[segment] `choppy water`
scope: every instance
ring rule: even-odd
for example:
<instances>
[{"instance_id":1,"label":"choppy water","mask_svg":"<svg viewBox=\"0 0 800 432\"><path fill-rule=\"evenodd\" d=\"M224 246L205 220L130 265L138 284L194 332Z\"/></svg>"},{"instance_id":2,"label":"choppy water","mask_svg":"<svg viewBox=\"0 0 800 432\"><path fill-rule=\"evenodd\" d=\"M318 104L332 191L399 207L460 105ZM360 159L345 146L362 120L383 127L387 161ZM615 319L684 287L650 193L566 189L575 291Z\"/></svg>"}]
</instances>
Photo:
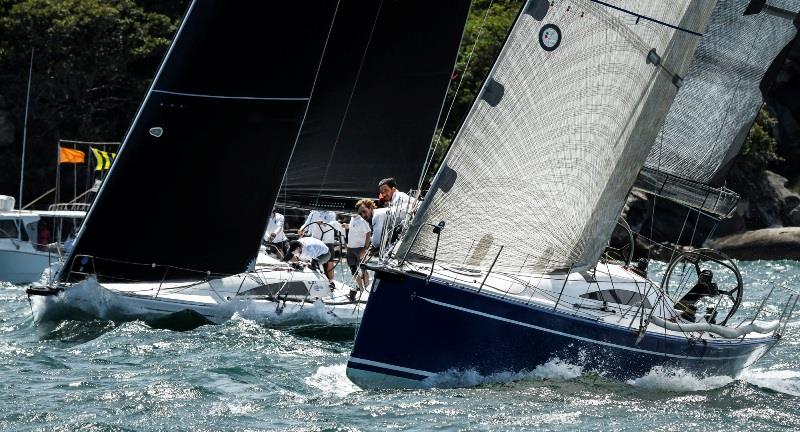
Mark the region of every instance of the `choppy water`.
<instances>
[{"instance_id":1,"label":"choppy water","mask_svg":"<svg viewBox=\"0 0 800 432\"><path fill-rule=\"evenodd\" d=\"M582 372L579 365L564 364L556 360L524 375L483 377L469 374L447 377L439 385L473 385L467 388L437 388L409 391L361 391L346 380L344 369L354 330L307 325L273 328L239 317L221 326L203 326L187 332L154 329L140 322L68 321L49 329L34 327L23 287L1 285L0 290L0 430L129 430L144 431L167 430L580 430L800 430L800 312L796 313L781 344L740 378L714 377L699 379L681 371L657 370L636 380L621 382ZM753 311L774 281L800 290L800 262L757 262L741 264L747 288L743 309Z\"/></svg>"}]
</instances>

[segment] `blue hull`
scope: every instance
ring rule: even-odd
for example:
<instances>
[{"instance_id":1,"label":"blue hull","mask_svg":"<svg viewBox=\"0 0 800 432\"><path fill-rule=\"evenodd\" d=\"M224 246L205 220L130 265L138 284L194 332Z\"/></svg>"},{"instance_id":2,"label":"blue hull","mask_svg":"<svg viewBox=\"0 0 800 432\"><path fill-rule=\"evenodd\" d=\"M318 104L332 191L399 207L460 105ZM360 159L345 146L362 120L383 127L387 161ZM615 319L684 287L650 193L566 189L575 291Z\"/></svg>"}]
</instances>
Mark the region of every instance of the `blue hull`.
<instances>
[{"instance_id":1,"label":"blue hull","mask_svg":"<svg viewBox=\"0 0 800 432\"><path fill-rule=\"evenodd\" d=\"M473 370L485 376L497 373L529 371L556 358L614 378L627 379L643 376L655 366L676 366L704 376L721 375L733 376L757 360L778 341L775 337L741 340L690 340L686 338L648 333L637 342L636 323L632 329L613 326L546 308L440 283L413 275L377 270L376 277L380 282L370 295L347 367L347 375L361 387L409 387L426 385L423 380L444 372Z\"/></svg>"}]
</instances>

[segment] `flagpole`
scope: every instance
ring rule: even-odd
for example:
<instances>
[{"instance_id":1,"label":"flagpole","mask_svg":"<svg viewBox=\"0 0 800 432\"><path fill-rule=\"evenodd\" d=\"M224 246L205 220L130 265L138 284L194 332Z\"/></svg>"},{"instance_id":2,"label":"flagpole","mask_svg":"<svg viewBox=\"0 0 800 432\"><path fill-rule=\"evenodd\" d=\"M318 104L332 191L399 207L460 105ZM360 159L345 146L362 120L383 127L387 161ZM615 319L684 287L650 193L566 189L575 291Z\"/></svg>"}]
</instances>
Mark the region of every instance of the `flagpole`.
<instances>
[{"instance_id":1,"label":"flagpole","mask_svg":"<svg viewBox=\"0 0 800 432\"><path fill-rule=\"evenodd\" d=\"M56 159L57 163L56 176L56 190L54 203L60 203L60 170L61 162L60 158L61 142L63 140L59 140L57 144Z\"/></svg>"},{"instance_id":2,"label":"flagpole","mask_svg":"<svg viewBox=\"0 0 800 432\"><path fill-rule=\"evenodd\" d=\"M27 127L29 107L31 83L32 79L32 72L35 48L31 48L31 53L29 69L29 74L27 88L26 103L24 120L23 135L20 176L19 203L17 207L21 209L23 206L23 193L24 179L25 161L26 149Z\"/></svg>"}]
</instances>

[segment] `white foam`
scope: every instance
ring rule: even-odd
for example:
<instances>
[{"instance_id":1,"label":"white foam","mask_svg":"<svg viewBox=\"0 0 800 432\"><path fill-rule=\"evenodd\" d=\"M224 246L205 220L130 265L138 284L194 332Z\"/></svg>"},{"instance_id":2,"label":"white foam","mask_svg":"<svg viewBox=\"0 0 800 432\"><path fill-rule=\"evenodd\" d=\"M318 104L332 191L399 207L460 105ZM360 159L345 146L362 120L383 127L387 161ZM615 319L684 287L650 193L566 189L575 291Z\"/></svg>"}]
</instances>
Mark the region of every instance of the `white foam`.
<instances>
[{"instance_id":1,"label":"white foam","mask_svg":"<svg viewBox=\"0 0 800 432\"><path fill-rule=\"evenodd\" d=\"M330 395L338 397L343 397L355 392L361 391L361 389L351 382L346 376L346 364L338 364L336 365L319 367L313 375L304 379L306 384L319 390L325 395Z\"/></svg>"},{"instance_id":2,"label":"white foam","mask_svg":"<svg viewBox=\"0 0 800 432\"><path fill-rule=\"evenodd\" d=\"M794 396L800 396L800 371L790 370L771 370L754 369L747 370L741 375L741 379L751 384L759 387Z\"/></svg>"},{"instance_id":3,"label":"white foam","mask_svg":"<svg viewBox=\"0 0 800 432\"><path fill-rule=\"evenodd\" d=\"M729 384L735 380L731 377L723 376L699 377L683 369L675 368L667 368L660 366L656 366L652 370L642 377L627 381L628 384L647 389L673 391L679 392L706 391L716 389Z\"/></svg>"},{"instance_id":4,"label":"white foam","mask_svg":"<svg viewBox=\"0 0 800 432\"><path fill-rule=\"evenodd\" d=\"M32 309L35 322L58 321L63 319L78 318L76 312L106 320L155 319L162 314L139 305L136 300L118 294L103 287L92 277L68 288L54 296L32 296ZM279 309L278 304L268 301L256 301L243 297L205 309L207 315L210 310L213 315L209 319L219 324L235 316L263 324L316 323L325 324L345 324L353 320L345 320L335 314L332 307L327 306L320 301L314 303L288 302Z\"/></svg>"},{"instance_id":5,"label":"white foam","mask_svg":"<svg viewBox=\"0 0 800 432\"><path fill-rule=\"evenodd\" d=\"M427 379L422 382L427 386L434 387L469 387L487 384L504 383L527 380L570 380L581 376L583 371L581 366L571 364L556 358L538 366L533 371L509 372L496 373L485 376L473 369L465 370L450 370Z\"/></svg>"}]
</instances>

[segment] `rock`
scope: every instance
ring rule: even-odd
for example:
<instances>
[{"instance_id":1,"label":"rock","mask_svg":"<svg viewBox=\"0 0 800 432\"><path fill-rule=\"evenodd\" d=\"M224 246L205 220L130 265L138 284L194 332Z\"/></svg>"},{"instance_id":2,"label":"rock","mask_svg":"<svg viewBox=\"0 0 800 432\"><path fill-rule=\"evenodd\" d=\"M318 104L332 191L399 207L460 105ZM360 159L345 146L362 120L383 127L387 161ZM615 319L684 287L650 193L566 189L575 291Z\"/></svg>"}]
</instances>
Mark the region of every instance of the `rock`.
<instances>
[{"instance_id":1,"label":"rock","mask_svg":"<svg viewBox=\"0 0 800 432\"><path fill-rule=\"evenodd\" d=\"M744 209L743 218L747 229L775 228L785 226L798 226L793 222L794 218L789 216L792 211L800 206L800 196L786 188L787 179L773 172L767 170L757 173L747 173L734 168L731 178L731 188L740 193L742 197L739 204L739 210Z\"/></svg>"},{"instance_id":2,"label":"rock","mask_svg":"<svg viewBox=\"0 0 800 432\"><path fill-rule=\"evenodd\" d=\"M705 246L722 252L733 258L745 260L757 260L761 259L768 260L787 259L800 260L800 227L787 227L783 228L767 228L719 238L707 241Z\"/></svg>"},{"instance_id":3,"label":"rock","mask_svg":"<svg viewBox=\"0 0 800 432\"><path fill-rule=\"evenodd\" d=\"M786 216L787 222L788 220L788 225L794 227L800 227L800 206L797 206L789 212Z\"/></svg>"}]
</instances>

